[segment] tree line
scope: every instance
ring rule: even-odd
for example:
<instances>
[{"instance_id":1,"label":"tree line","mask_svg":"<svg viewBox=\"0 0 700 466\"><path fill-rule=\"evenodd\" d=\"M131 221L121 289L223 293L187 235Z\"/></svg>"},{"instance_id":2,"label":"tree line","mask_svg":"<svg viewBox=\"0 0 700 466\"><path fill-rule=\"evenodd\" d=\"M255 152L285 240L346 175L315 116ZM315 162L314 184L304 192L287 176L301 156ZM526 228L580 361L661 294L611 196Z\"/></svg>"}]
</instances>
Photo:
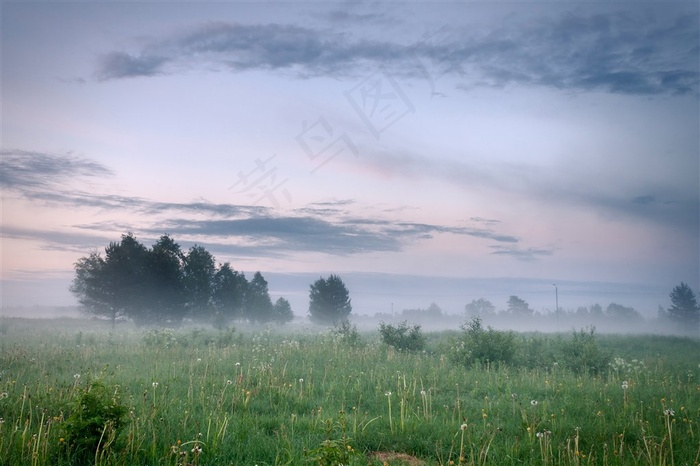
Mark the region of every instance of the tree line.
<instances>
[{"instance_id":1,"label":"tree line","mask_svg":"<svg viewBox=\"0 0 700 466\"><path fill-rule=\"evenodd\" d=\"M131 232L122 236L120 242L112 242L105 248L104 253L94 252L78 260L74 265L75 273L70 289L86 312L96 316L109 319L113 324L119 319L129 319L140 325L178 325L186 318L211 322L214 326L222 327L234 320L246 320L253 323L290 322L295 316L287 299L280 297L273 303L270 297L267 282L258 270L249 282L244 273L237 271L227 262L217 265L214 256L202 246L194 245L186 252L167 234L162 236L149 248L138 241ZM327 278L320 278L310 286L309 318L320 323L332 323L348 317L352 310L348 289L338 276L332 275Z\"/></svg>"},{"instance_id":2,"label":"tree line","mask_svg":"<svg viewBox=\"0 0 700 466\"><path fill-rule=\"evenodd\" d=\"M687 329L700 330L700 308L695 295L690 286L682 282L671 290L669 297L672 305L666 309L659 305L657 318L662 321L667 321ZM567 312L560 309L555 310L555 315L560 314L586 318L608 318L630 322L643 320L642 315L634 308L611 302L604 310L600 304L595 304L589 307L580 306L573 312ZM483 317L501 315L520 317L532 316L534 312L526 301L512 294L507 303L507 310L496 313L496 307L489 301L483 298L471 302L465 306L465 316Z\"/></svg>"}]
</instances>

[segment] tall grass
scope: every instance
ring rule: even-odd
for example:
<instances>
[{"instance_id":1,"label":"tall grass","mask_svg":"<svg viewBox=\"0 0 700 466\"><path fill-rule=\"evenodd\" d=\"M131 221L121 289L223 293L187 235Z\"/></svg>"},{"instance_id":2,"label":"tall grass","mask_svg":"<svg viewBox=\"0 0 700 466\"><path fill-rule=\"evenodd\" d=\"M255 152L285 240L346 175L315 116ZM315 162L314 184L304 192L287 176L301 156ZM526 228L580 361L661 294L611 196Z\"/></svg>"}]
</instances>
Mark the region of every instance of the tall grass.
<instances>
[{"instance_id":1,"label":"tall grass","mask_svg":"<svg viewBox=\"0 0 700 466\"><path fill-rule=\"evenodd\" d=\"M83 463L113 465L331 464L317 458L332 458L330 448L345 447L353 464L405 464L407 455L426 464L671 465L698 464L700 451L700 344L695 340L665 337L599 336L600 346L611 355L611 365L603 372L575 371L558 362L558 348L567 338L518 334L519 348L536 353L532 356L518 354L519 365L481 364L466 366L453 357L455 333L429 334L425 352L399 351L381 343L377 332L361 335L363 344L347 345L337 333L316 329L313 333L285 332L279 329L246 329L233 332L192 329L148 331L125 327L111 333L98 327L52 324L42 328L38 322L12 319L0 345L0 465L62 465ZM105 402L125 406L126 413L118 430L105 427L89 460L80 460L70 444L70 418L76 411L76 403L96 380L110 393Z\"/></svg>"}]
</instances>

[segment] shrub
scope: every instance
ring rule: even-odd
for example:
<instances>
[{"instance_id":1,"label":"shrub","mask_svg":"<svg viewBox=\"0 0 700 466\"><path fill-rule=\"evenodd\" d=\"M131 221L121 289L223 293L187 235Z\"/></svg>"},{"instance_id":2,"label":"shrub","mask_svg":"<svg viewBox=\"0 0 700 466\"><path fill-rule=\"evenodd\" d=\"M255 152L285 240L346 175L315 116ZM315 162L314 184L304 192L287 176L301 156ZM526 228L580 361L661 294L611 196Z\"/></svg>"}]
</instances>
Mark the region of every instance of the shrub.
<instances>
[{"instance_id":1,"label":"shrub","mask_svg":"<svg viewBox=\"0 0 700 466\"><path fill-rule=\"evenodd\" d=\"M424 349L426 341L420 325L408 326L407 321L403 321L396 326L390 324L380 323L379 330L382 341L386 344L400 350L419 351Z\"/></svg>"},{"instance_id":2,"label":"shrub","mask_svg":"<svg viewBox=\"0 0 700 466\"><path fill-rule=\"evenodd\" d=\"M347 319L345 319L335 324L334 328L332 331L335 336L343 343L349 346L353 347L357 347L361 345L361 338L358 331L356 326L351 324Z\"/></svg>"},{"instance_id":3,"label":"shrub","mask_svg":"<svg viewBox=\"0 0 700 466\"><path fill-rule=\"evenodd\" d=\"M121 421L127 410L114 395L110 397L110 390L101 382L95 381L86 389L79 391L71 407L71 414L66 420L64 426L66 441L71 453L77 464L86 464L94 461L98 454L104 454L109 452L111 446L116 439L121 425Z\"/></svg>"},{"instance_id":4,"label":"shrub","mask_svg":"<svg viewBox=\"0 0 700 466\"><path fill-rule=\"evenodd\" d=\"M563 347L561 352L564 365L569 369L575 373L587 373L596 374L603 373L608 367L611 359L610 355L602 351L598 344L595 335L595 327L592 326L585 329L574 330L572 339L563 343Z\"/></svg>"},{"instance_id":5,"label":"shrub","mask_svg":"<svg viewBox=\"0 0 700 466\"><path fill-rule=\"evenodd\" d=\"M474 316L470 322L460 326L462 333L461 339L455 347L451 358L457 362L469 366L476 364L483 365L497 363L502 363L509 364L513 359L516 347L514 334L511 332L497 331L490 327L484 329L482 325L482 321L480 317Z\"/></svg>"}]
</instances>

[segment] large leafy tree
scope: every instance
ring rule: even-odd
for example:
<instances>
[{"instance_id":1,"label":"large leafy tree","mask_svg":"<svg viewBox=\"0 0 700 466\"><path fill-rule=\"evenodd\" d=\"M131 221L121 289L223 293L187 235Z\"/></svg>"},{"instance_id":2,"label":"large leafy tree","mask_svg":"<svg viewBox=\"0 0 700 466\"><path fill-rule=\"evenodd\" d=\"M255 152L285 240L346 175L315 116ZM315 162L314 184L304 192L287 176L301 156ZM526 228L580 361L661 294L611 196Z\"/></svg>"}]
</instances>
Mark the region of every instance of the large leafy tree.
<instances>
[{"instance_id":1,"label":"large leafy tree","mask_svg":"<svg viewBox=\"0 0 700 466\"><path fill-rule=\"evenodd\" d=\"M214 281L214 277L216 270L214 257L202 246L195 245L191 247L184 259L183 274L184 286L186 294L186 305L188 313L191 317L205 316L208 317L212 314L212 298Z\"/></svg>"},{"instance_id":2,"label":"large leafy tree","mask_svg":"<svg viewBox=\"0 0 700 466\"><path fill-rule=\"evenodd\" d=\"M257 323L266 323L273 320L273 305L269 294L267 282L258 270L254 275L247 287L244 302L244 312L245 316L249 321Z\"/></svg>"},{"instance_id":3,"label":"large leafy tree","mask_svg":"<svg viewBox=\"0 0 700 466\"><path fill-rule=\"evenodd\" d=\"M70 288L86 311L94 315L108 318L114 323L118 317L132 317L143 309L145 305L143 298L146 287L148 250L130 234L122 235L121 242L112 242L105 249L105 258L96 252L85 258L79 259L75 264L75 276Z\"/></svg>"},{"instance_id":4,"label":"large leafy tree","mask_svg":"<svg viewBox=\"0 0 700 466\"><path fill-rule=\"evenodd\" d=\"M148 304L143 313L133 317L142 323L180 324L186 313L186 295L184 283L184 274L183 270L184 256L179 245L168 235L162 235L151 248L148 255Z\"/></svg>"},{"instance_id":5,"label":"large leafy tree","mask_svg":"<svg viewBox=\"0 0 700 466\"><path fill-rule=\"evenodd\" d=\"M294 314L291 307L289 301L282 297L278 298L273 307L273 314L272 318L274 322L280 323L284 323L291 322L294 318Z\"/></svg>"},{"instance_id":6,"label":"large leafy tree","mask_svg":"<svg viewBox=\"0 0 700 466\"><path fill-rule=\"evenodd\" d=\"M671 300L672 304L668 311L668 318L697 332L700 321L700 310L694 293L690 287L682 281L681 284L674 287L669 296Z\"/></svg>"},{"instance_id":7,"label":"large leafy tree","mask_svg":"<svg viewBox=\"0 0 700 466\"><path fill-rule=\"evenodd\" d=\"M339 276L331 274L328 278L320 278L310 285L309 301L309 316L312 321L323 324L335 324L347 319L352 311L351 300L349 296L349 291Z\"/></svg>"},{"instance_id":8,"label":"large leafy tree","mask_svg":"<svg viewBox=\"0 0 700 466\"><path fill-rule=\"evenodd\" d=\"M215 322L222 326L227 324L231 320L242 316L245 295L248 286L248 282L244 274L236 271L227 262L219 266L214 275L213 280L212 302L215 310Z\"/></svg>"}]
</instances>

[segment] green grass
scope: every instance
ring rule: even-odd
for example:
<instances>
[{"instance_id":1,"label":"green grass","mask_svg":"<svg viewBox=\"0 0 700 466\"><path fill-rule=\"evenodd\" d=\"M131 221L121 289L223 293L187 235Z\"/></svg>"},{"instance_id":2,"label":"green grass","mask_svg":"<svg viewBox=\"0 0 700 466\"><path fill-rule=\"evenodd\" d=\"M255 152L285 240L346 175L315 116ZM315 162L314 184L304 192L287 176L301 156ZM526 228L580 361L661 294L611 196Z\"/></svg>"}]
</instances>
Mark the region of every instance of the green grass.
<instances>
[{"instance_id":1,"label":"green grass","mask_svg":"<svg viewBox=\"0 0 700 466\"><path fill-rule=\"evenodd\" d=\"M425 352L400 352L381 344L378 333L362 334L363 345L348 346L330 332L317 329L313 333L247 328L229 332L189 329L168 332L140 330L124 324L111 333L105 324L92 321L35 321L4 318L0 358L0 465L118 464L123 465L245 465L312 464L312 458L330 454L329 438L350 451L352 464L383 464L369 455L378 452L404 453L431 465L466 464L520 465L638 465L697 465L700 458L700 342L692 339L650 336L596 336L599 345L617 364L603 373L575 372L556 363L558 350L571 336L517 335L518 348L534 355L516 355L522 365L460 367L450 355L459 332L429 333ZM122 404L128 410L118 431L105 428L97 452L81 460L67 444L69 419L76 410L75 403L94 381L100 381L112 397L104 403ZM388 464L405 464L389 458Z\"/></svg>"}]
</instances>

